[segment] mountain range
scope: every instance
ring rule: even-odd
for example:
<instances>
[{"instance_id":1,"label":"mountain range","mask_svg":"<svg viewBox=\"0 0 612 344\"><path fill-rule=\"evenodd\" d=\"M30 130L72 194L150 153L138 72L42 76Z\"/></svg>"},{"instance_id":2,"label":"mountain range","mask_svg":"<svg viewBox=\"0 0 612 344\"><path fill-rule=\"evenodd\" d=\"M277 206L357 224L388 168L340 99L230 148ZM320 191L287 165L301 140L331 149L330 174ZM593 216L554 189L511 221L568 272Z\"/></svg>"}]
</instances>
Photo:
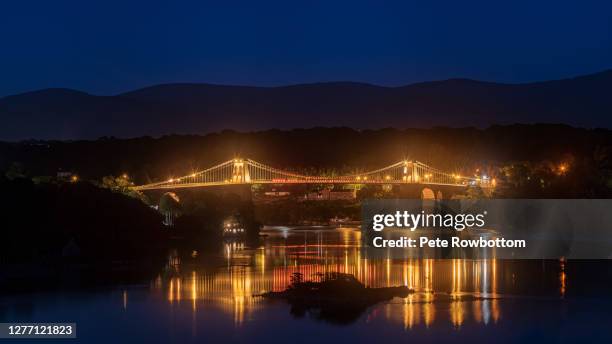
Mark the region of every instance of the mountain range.
<instances>
[{"instance_id":1,"label":"mountain range","mask_svg":"<svg viewBox=\"0 0 612 344\"><path fill-rule=\"evenodd\" d=\"M561 123L579 127L612 128L612 69L598 73L560 80L515 84L507 84L458 79L418 83L397 87L386 87L354 82L333 82L272 87L235 86L179 83L157 85L111 96L100 96L74 90L57 88L34 91L0 98L0 114L3 124L0 128L0 140L13 141L28 139L93 139L104 136L129 137L174 134L202 134L228 129L246 131L276 128L283 129L322 126L343 126L361 129L446 126L455 127L484 127L496 124L525 123Z\"/></svg>"}]
</instances>

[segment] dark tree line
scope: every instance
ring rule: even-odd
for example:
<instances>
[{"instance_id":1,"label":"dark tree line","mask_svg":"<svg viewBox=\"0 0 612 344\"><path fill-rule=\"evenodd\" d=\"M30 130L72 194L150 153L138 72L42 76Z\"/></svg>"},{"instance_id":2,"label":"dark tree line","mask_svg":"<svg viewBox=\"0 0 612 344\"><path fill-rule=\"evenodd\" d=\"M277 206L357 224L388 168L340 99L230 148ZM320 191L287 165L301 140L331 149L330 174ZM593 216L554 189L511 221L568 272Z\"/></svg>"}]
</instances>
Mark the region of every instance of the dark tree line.
<instances>
[{"instance_id":1,"label":"dark tree line","mask_svg":"<svg viewBox=\"0 0 612 344\"><path fill-rule=\"evenodd\" d=\"M103 138L92 141L33 141L17 143L0 143L0 170L5 171L15 164L19 164L22 172L29 176L54 176L59 169L73 171L85 179L100 180L103 176L128 174L135 183L164 180L171 176L181 176L239 156L254 159L276 167L301 171L325 171L336 173L352 172L356 169L378 168L403 159L414 159L444 170L470 172L477 168L503 165L511 162L560 161L569 154L578 159L592 156L597 151L605 151L612 147L612 136L610 130L573 128L565 125L540 124L525 125L494 126L486 129L458 128L356 130L348 128L321 128L265 131L246 133L227 131L201 136L173 135L156 138L147 137L128 139ZM608 154L604 160L612 160Z\"/></svg>"}]
</instances>

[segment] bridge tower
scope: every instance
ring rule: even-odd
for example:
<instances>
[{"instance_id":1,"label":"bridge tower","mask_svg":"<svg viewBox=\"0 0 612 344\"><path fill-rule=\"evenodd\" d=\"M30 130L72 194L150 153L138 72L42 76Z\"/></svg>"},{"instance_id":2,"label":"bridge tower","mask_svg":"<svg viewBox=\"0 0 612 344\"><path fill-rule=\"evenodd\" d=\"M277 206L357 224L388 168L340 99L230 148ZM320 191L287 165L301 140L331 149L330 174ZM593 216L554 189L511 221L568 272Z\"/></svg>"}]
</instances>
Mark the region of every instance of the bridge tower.
<instances>
[{"instance_id":1,"label":"bridge tower","mask_svg":"<svg viewBox=\"0 0 612 344\"><path fill-rule=\"evenodd\" d=\"M233 159L232 178L232 183L250 183L251 180L250 177L248 166L243 159Z\"/></svg>"},{"instance_id":2,"label":"bridge tower","mask_svg":"<svg viewBox=\"0 0 612 344\"><path fill-rule=\"evenodd\" d=\"M408 182L408 176L409 166L409 162L406 160L404 163L402 171L402 180L404 183Z\"/></svg>"},{"instance_id":3,"label":"bridge tower","mask_svg":"<svg viewBox=\"0 0 612 344\"><path fill-rule=\"evenodd\" d=\"M418 174L417 176L415 165L413 161L409 161L405 160L402 172L402 181L406 183L413 183L418 181Z\"/></svg>"}]
</instances>

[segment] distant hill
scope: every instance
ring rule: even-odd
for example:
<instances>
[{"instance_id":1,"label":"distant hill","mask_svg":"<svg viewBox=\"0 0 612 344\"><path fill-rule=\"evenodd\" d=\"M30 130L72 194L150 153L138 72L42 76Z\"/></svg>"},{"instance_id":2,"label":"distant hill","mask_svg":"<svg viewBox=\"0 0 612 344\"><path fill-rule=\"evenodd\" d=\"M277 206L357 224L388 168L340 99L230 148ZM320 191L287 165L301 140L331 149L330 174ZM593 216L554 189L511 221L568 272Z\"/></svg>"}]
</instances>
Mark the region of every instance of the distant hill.
<instances>
[{"instance_id":1,"label":"distant hill","mask_svg":"<svg viewBox=\"0 0 612 344\"><path fill-rule=\"evenodd\" d=\"M69 89L48 89L0 98L0 140L97 138L103 136L130 137L148 135L155 136L173 133L182 134L199 134L228 129L243 130L280 129L321 126L345 126L358 128L455 126L459 127L472 126L483 127L496 124L549 122L584 127L612 128L612 69L604 72L568 79L521 84L503 84L460 79L420 83L399 87L383 87L360 83L342 82L307 84L278 87L254 87L201 84L168 84L149 87L113 96L97 96Z\"/></svg>"}]
</instances>

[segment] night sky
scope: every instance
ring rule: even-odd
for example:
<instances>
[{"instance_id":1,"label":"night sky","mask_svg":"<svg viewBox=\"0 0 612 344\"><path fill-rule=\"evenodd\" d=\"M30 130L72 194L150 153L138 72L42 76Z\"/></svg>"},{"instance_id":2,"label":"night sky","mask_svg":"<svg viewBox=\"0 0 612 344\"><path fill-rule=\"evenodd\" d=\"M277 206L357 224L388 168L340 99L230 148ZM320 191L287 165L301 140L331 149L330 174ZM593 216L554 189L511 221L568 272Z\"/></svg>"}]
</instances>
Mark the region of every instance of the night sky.
<instances>
[{"instance_id":1,"label":"night sky","mask_svg":"<svg viewBox=\"0 0 612 344\"><path fill-rule=\"evenodd\" d=\"M154 84L174 82L200 82L267 86L324 81L358 81L384 85L401 85L415 82L460 77L512 83L563 78L612 68L612 2L608 1L355 1L152 1L46 1L3 1L0 7L0 96L49 87L66 87L103 95L116 93Z\"/></svg>"}]
</instances>

